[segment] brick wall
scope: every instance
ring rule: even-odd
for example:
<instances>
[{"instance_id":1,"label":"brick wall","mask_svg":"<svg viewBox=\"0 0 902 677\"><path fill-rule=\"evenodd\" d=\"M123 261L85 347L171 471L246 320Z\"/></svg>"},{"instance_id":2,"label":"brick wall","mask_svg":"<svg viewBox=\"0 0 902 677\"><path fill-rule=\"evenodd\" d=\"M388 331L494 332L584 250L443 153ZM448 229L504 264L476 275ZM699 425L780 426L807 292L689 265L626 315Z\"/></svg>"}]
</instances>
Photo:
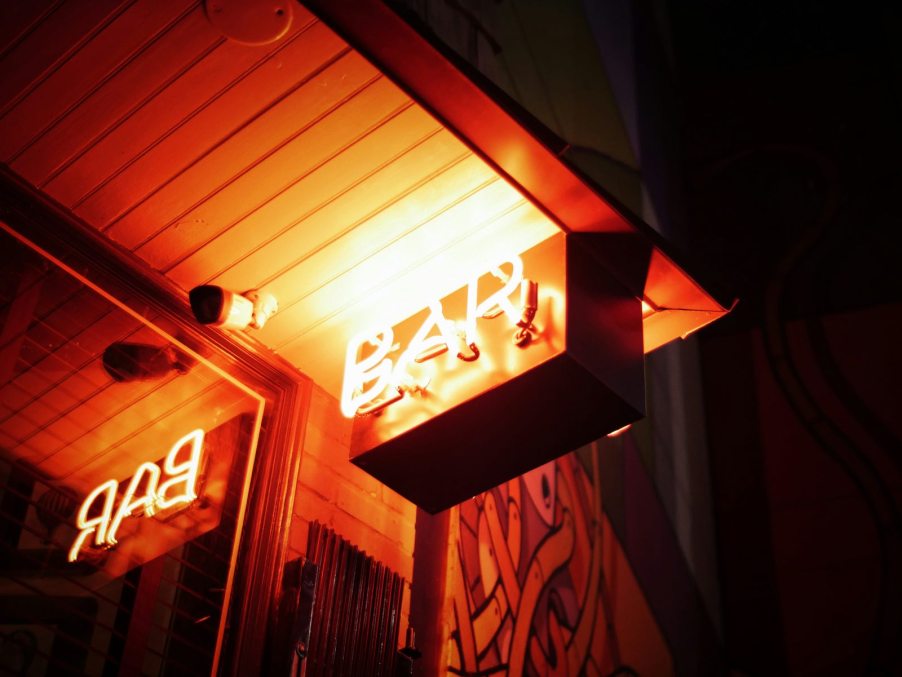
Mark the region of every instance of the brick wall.
<instances>
[{"instance_id":1,"label":"brick wall","mask_svg":"<svg viewBox=\"0 0 902 677\"><path fill-rule=\"evenodd\" d=\"M289 535L289 559L305 554L309 524L315 519L330 527L353 544L401 575L406 580L400 636L403 640L409 617L410 583L413 575L413 557L415 534L416 507L349 462L349 450L352 422L341 415L337 400L315 385L313 390L303 446L299 482L295 498L294 513Z\"/></svg>"}]
</instances>

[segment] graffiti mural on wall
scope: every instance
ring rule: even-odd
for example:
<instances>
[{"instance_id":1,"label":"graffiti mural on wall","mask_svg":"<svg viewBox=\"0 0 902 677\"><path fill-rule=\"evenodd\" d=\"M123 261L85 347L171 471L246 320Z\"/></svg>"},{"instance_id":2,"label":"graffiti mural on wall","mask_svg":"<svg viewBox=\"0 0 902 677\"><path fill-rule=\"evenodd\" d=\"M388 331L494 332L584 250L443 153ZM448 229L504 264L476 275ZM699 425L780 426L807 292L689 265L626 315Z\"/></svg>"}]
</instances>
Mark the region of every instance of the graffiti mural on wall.
<instances>
[{"instance_id":1,"label":"graffiti mural on wall","mask_svg":"<svg viewBox=\"0 0 902 677\"><path fill-rule=\"evenodd\" d=\"M603 542L610 548L616 541L604 534L597 451L587 446L461 504L457 545L458 561L451 567L453 612L448 674L475 675L584 675L637 674L625 665L617 635L609 582L605 582Z\"/></svg>"}]
</instances>

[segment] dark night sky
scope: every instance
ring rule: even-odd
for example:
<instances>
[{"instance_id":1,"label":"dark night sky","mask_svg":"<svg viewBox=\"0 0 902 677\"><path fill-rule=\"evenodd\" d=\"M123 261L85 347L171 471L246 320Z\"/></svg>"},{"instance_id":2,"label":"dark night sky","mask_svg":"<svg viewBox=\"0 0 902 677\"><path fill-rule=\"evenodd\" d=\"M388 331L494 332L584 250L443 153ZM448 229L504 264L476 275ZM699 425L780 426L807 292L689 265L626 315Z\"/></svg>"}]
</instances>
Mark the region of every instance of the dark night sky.
<instances>
[{"instance_id":1,"label":"dark night sky","mask_svg":"<svg viewBox=\"0 0 902 677\"><path fill-rule=\"evenodd\" d=\"M706 383L720 394L708 402L742 400L739 392L751 393L747 444L732 430L710 445L721 480L754 469L758 501L717 516L723 532L742 524L760 525L761 567L742 559L748 551L720 549L726 599L741 600L726 615L727 650L731 664L750 674L899 674L902 595L902 493L902 438L898 421L902 369L896 337L902 336L902 288L899 199L902 194L902 27L900 2L852 3L801 1L718 2L714 0L669 0L682 131L679 135L686 203L686 225L680 245L696 265L741 301L731 315L700 332L709 354L726 345L731 346ZM741 592L759 583L769 600L759 605ZM734 357L751 364L744 382L729 368ZM709 441L718 422L709 409ZM769 583L759 577L771 566L776 572ZM839 340L838 326L855 327ZM751 361L742 350L769 357Z\"/></svg>"},{"instance_id":2,"label":"dark night sky","mask_svg":"<svg viewBox=\"0 0 902 677\"><path fill-rule=\"evenodd\" d=\"M786 314L791 317L828 313L901 300L902 292L897 231L901 222L896 197L902 193L902 128L902 47L899 3L840 3L809 1L720 2L712 0L674 0L669 3L682 116L682 149L688 204L689 239L684 244L743 302L721 331L755 320L763 291L779 265L789 268Z\"/></svg>"}]
</instances>

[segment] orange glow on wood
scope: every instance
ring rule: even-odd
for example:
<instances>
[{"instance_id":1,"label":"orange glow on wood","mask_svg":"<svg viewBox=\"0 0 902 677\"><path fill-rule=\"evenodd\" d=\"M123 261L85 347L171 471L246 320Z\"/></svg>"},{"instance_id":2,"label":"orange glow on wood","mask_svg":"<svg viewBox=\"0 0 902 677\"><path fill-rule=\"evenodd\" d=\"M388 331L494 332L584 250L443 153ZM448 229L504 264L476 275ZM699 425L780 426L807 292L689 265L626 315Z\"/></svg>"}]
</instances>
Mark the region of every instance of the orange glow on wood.
<instances>
[{"instance_id":1,"label":"orange glow on wood","mask_svg":"<svg viewBox=\"0 0 902 677\"><path fill-rule=\"evenodd\" d=\"M281 312L255 337L335 396L340 398L346 340L364 330L396 322L422 309L424 299L441 298L454 290L443 285L482 271L482 265L507 252L523 252L557 232L607 233L631 255L605 247L599 263L657 311L645 318L646 352L721 316L724 309L658 249L647 228L618 213L595 188L567 165L563 144L524 123L459 70L383 2L368 0L353 3L309 2L319 19L298 4L292 29L276 44L252 47L225 40L192 2L125 5L107 19L105 11L61 9L35 19L7 62L7 109L0 121L0 160L34 189L53 199L184 290L209 282L233 290L268 289L280 300ZM60 454L61 475L71 473L83 457L82 448Z\"/></svg>"}]
</instances>

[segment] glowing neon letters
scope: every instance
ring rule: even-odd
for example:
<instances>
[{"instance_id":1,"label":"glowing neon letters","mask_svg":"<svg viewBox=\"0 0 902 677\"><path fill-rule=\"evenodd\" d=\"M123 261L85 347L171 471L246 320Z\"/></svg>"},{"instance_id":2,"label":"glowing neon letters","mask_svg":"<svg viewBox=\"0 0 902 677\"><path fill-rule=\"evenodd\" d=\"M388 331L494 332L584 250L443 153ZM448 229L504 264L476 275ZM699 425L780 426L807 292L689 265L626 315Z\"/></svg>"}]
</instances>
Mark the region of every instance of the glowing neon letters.
<instances>
[{"instance_id":1,"label":"glowing neon letters","mask_svg":"<svg viewBox=\"0 0 902 677\"><path fill-rule=\"evenodd\" d=\"M99 485L86 497L78 512L76 524L80 530L69 551L68 558L70 562L76 561L83 545L93 535L93 545L98 548L114 546L117 542L117 533L124 519L140 511L148 518L157 512L176 507L185 508L197 498L196 487L199 472L204 433L203 429L196 429L175 442L164 460L162 469L154 463L142 463L136 470L116 508L117 493L119 482L111 479ZM179 462L178 458L185 445L190 445L186 460ZM101 501L99 514L94 508ZM97 513L92 517L88 517L92 512ZM160 482L161 477L166 477L165 481Z\"/></svg>"},{"instance_id":2,"label":"glowing neon letters","mask_svg":"<svg viewBox=\"0 0 902 677\"><path fill-rule=\"evenodd\" d=\"M452 348L463 361L473 361L479 356L477 318L492 319L504 313L515 326L522 316L510 299L511 294L518 290L523 280L523 262L519 256L513 256L502 261L489 271L502 282L502 287L482 300L478 300L480 275L473 277L467 284L467 312L465 321L455 322L445 317L441 301L433 300L424 306L430 312L397 360L393 361L389 355L399 348L394 342L394 333L392 327L383 327L357 335L347 344L341 402L341 412L348 418L370 411L375 400L390 386L399 394L406 389L426 388L426 384L416 384L408 369L413 363L426 361ZM367 343L372 350L359 360L361 350ZM400 394L390 398L393 402L400 398Z\"/></svg>"}]
</instances>

